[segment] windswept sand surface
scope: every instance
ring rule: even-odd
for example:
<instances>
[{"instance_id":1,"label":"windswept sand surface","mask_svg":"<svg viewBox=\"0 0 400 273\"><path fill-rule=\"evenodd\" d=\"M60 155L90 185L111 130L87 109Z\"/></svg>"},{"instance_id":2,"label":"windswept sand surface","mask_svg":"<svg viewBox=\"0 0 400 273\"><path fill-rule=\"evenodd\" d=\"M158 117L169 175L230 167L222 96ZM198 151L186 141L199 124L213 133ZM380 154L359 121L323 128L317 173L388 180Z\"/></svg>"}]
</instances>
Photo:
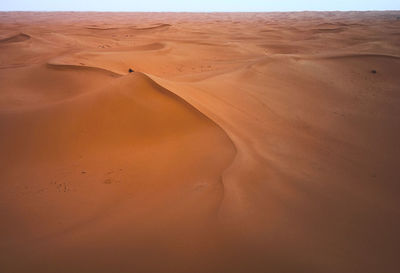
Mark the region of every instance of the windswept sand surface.
<instances>
[{"instance_id":1,"label":"windswept sand surface","mask_svg":"<svg viewBox=\"0 0 400 273\"><path fill-rule=\"evenodd\" d=\"M400 12L305 13L196 14L182 13L0 13L0 273L50 272L221 273L251 272L292 273L399 273L400 266Z\"/></svg>"}]
</instances>

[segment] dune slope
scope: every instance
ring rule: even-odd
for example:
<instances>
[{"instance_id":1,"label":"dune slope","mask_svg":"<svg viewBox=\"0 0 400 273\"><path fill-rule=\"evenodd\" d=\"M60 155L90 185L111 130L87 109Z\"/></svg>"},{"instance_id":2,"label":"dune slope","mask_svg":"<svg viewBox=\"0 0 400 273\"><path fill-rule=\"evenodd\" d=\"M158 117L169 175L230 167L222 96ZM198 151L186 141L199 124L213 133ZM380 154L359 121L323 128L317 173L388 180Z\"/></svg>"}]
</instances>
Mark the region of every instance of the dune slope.
<instances>
[{"instance_id":1,"label":"dune slope","mask_svg":"<svg viewBox=\"0 0 400 273\"><path fill-rule=\"evenodd\" d=\"M171 256L181 254L191 258L192 254L175 249L174 239L184 237L196 231L197 236L210 233L217 214L223 194L221 175L234 155L234 147L224 132L214 123L190 105L143 74L133 73L114 80L108 87L58 102L35 108L8 110L0 114L1 156L2 244L2 265L7 271L32 270L39 272L68 272L80 270L86 250L107 263L88 264L90 270L111 270L109 264L123 268L153 266L148 252L141 250L164 248ZM15 254L24 253L36 253L23 261L18 261ZM126 253L121 256L104 250L122 247ZM133 260L127 259L127 253L136 253L140 258ZM199 237L191 243L198 244L203 243ZM114 238L118 233L125 234L122 238ZM69 263L62 269L58 268L61 263ZM93 243L100 244L102 248L94 247ZM76 249L73 254L68 250L72 247ZM72 263L68 261L71 254L74 258ZM166 238L160 232L169 234ZM160 240L152 241L160 235Z\"/></svg>"}]
</instances>

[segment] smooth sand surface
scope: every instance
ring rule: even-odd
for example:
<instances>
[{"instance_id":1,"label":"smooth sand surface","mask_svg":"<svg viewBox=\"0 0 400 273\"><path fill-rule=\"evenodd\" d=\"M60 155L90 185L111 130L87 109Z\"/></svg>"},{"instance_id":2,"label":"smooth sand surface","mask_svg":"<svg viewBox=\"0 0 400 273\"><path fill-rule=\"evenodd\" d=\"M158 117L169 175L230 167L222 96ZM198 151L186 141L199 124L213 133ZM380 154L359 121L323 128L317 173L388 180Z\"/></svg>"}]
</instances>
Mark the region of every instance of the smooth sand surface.
<instances>
[{"instance_id":1,"label":"smooth sand surface","mask_svg":"<svg viewBox=\"0 0 400 273\"><path fill-rule=\"evenodd\" d=\"M0 13L0 272L122 272L221 273L226 272L317 273L398 273L400 267L400 12L220 13L201 14L179 13Z\"/></svg>"}]
</instances>

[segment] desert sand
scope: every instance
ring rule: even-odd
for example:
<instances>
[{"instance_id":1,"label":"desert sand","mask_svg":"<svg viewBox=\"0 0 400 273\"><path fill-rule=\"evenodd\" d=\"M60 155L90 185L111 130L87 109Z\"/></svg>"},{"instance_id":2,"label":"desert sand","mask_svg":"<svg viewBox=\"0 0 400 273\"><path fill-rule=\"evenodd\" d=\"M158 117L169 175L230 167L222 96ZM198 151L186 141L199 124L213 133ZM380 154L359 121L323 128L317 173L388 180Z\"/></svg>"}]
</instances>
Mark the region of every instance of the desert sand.
<instances>
[{"instance_id":1,"label":"desert sand","mask_svg":"<svg viewBox=\"0 0 400 273\"><path fill-rule=\"evenodd\" d=\"M0 12L0 272L101 272L181 272L362 273L398 273L400 268L400 11L379 12L219 13L50 13Z\"/></svg>"}]
</instances>

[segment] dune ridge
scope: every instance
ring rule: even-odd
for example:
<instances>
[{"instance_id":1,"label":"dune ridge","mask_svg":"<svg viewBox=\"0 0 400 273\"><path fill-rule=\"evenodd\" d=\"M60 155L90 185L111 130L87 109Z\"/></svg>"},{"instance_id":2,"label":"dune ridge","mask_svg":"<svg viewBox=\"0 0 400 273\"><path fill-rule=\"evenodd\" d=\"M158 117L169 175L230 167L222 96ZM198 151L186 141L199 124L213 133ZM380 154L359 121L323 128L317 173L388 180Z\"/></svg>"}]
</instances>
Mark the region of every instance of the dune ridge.
<instances>
[{"instance_id":1,"label":"dune ridge","mask_svg":"<svg viewBox=\"0 0 400 273\"><path fill-rule=\"evenodd\" d=\"M166 29L172 26L169 24L165 24L165 23L163 24L159 24L154 26L144 27L137 27L132 29L137 30L144 31L149 30L157 30Z\"/></svg>"},{"instance_id":2,"label":"dune ridge","mask_svg":"<svg viewBox=\"0 0 400 273\"><path fill-rule=\"evenodd\" d=\"M82 71L80 70L93 71L103 73L109 75L113 77L118 77L123 75L110 70L109 70L99 67L83 65L67 64L53 62L49 62L46 64L48 68L52 69L61 70L75 70Z\"/></svg>"}]
</instances>

